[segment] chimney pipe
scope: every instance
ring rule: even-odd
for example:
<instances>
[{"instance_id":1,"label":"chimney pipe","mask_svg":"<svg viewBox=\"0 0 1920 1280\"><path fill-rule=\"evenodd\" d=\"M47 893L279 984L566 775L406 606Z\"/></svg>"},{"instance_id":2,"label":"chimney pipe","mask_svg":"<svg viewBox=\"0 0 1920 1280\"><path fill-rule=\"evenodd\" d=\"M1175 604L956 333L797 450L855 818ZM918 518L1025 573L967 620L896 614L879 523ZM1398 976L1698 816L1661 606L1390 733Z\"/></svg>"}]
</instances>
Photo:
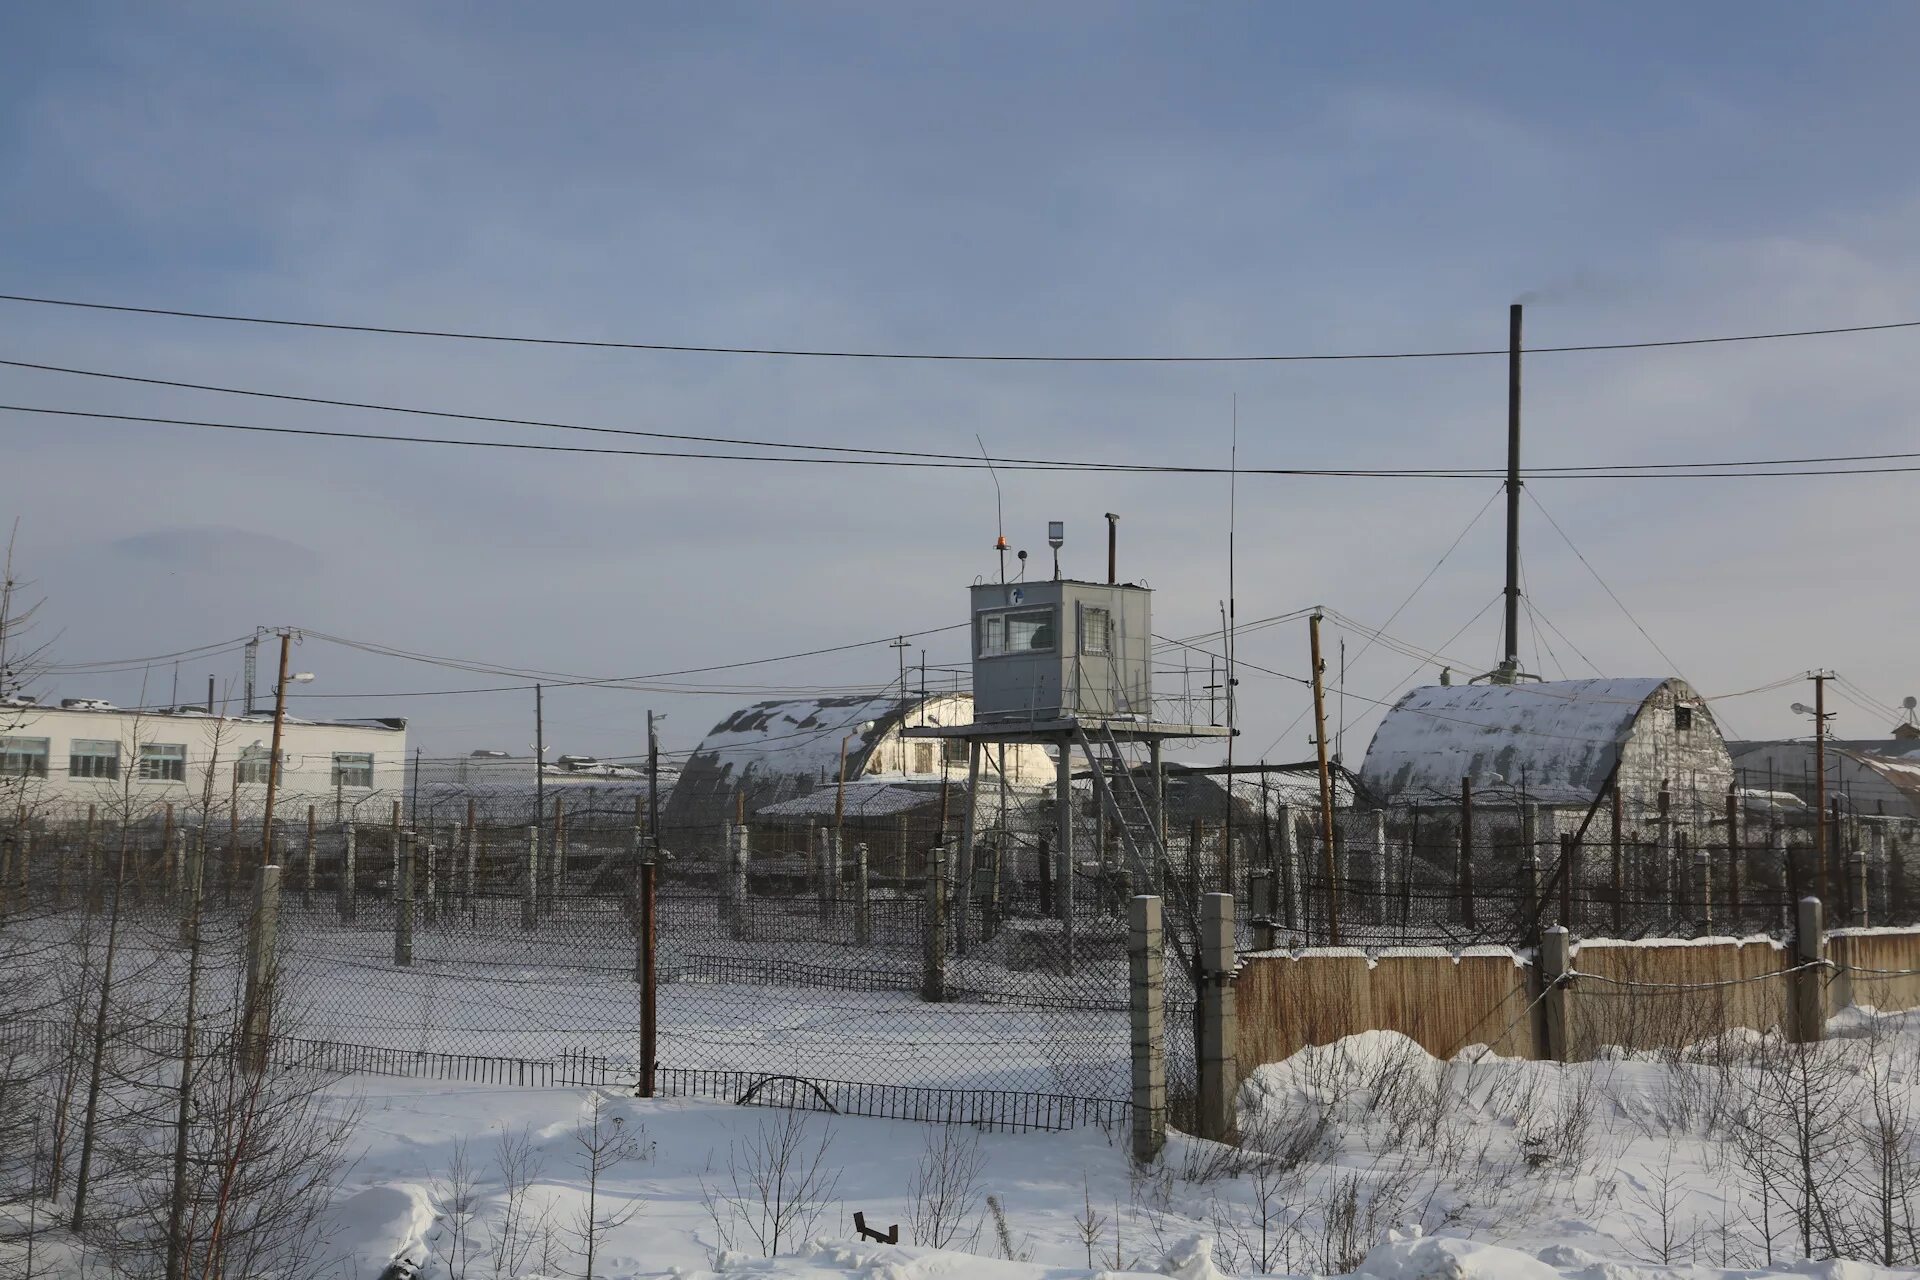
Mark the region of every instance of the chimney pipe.
<instances>
[{"instance_id":1,"label":"chimney pipe","mask_svg":"<svg viewBox=\"0 0 1920 1280\"><path fill-rule=\"evenodd\" d=\"M1108 523L1108 585L1117 584L1117 523L1120 517L1117 513L1108 512L1104 515Z\"/></svg>"},{"instance_id":2,"label":"chimney pipe","mask_svg":"<svg viewBox=\"0 0 1920 1280\"><path fill-rule=\"evenodd\" d=\"M208 688L206 706L206 712L210 715L214 713L215 693L215 678L211 673L208 678Z\"/></svg>"}]
</instances>

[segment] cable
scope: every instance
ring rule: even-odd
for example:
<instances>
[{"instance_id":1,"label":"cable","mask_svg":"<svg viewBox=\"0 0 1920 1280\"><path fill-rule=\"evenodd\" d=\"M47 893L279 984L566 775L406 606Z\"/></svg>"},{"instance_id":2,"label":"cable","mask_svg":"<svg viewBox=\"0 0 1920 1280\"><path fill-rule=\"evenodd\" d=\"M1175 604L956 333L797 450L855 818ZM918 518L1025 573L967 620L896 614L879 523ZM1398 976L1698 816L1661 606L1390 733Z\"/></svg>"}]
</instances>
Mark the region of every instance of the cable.
<instances>
[{"instance_id":1,"label":"cable","mask_svg":"<svg viewBox=\"0 0 1920 1280\"><path fill-rule=\"evenodd\" d=\"M1379 629L1382 633L1392 624L1438 571L1504 491L1504 485L1495 489L1487 501L1466 524L1440 557L1389 616ZM1377 633L1369 639L1349 665L1354 667L1368 653L1379 638Z\"/></svg>"},{"instance_id":2,"label":"cable","mask_svg":"<svg viewBox=\"0 0 1920 1280\"><path fill-rule=\"evenodd\" d=\"M1192 475L1207 476L1226 473L1224 468L1191 465L939 460L947 455L899 457L824 457L629 449L512 441L495 441L277 426L8 404L0 404L0 411L71 418L178 426L273 435L588 455L860 467L965 470L991 470L994 466L1019 471ZM1524 473L1535 479L1579 480L1650 479L1658 480L1896 474L1920 472L1920 466L1803 468L1797 470L1645 471L1622 469L1640 464L1616 464L1616 469L1583 471L1538 469ZM1363 469L1248 467L1237 471L1248 476L1383 479L1488 479L1496 473L1482 469ZM1737 467L1773 464L1731 462L1688 465ZM776 446L784 448L842 448L838 446Z\"/></svg>"},{"instance_id":3,"label":"cable","mask_svg":"<svg viewBox=\"0 0 1920 1280\"><path fill-rule=\"evenodd\" d=\"M1379 352L1246 355L1090 355L947 353L672 344L530 336L295 319L94 302L0 293L0 301L75 309L289 328L527 345L681 353L904 361L1024 363L1165 364L1366 361L1507 356L1508 348ZM1920 320L1693 338L1524 348L1530 354L1611 351L1722 344L1898 330L1920 327Z\"/></svg>"}]
</instances>

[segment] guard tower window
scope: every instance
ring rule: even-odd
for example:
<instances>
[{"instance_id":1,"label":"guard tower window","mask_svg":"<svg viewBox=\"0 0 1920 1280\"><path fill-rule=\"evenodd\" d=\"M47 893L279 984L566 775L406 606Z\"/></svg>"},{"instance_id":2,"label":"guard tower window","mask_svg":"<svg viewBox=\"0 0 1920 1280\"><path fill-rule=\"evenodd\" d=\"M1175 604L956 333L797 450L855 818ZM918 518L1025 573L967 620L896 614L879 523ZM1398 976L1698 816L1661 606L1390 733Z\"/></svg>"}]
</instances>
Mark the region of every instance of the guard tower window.
<instances>
[{"instance_id":1,"label":"guard tower window","mask_svg":"<svg viewBox=\"0 0 1920 1280\"><path fill-rule=\"evenodd\" d=\"M1679 732L1686 732L1691 730L1693 726L1693 708L1683 705L1678 705L1675 709L1675 729Z\"/></svg>"},{"instance_id":2,"label":"guard tower window","mask_svg":"<svg viewBox=\"0 0 1920 1280\"><path fill-rule=\"evenodd\" d=\"M980 615L978 642L978 656L985 658L1028 652L1049 652L1055 649L1054 611L1050 608L991 611Z\"/></svg>"},{"instance_id":3,"label":"guard tower window","mask_svg":"<svg viewBox=\"0 0 1920 1280\"><path fill-rule=\"evenodd\" d=\"M1082 609L1080 619L1079 652L1088 655L1108 655L1111 651L1111 614L1109 608L1088 606Z\"/></svg>"}]
</instances>

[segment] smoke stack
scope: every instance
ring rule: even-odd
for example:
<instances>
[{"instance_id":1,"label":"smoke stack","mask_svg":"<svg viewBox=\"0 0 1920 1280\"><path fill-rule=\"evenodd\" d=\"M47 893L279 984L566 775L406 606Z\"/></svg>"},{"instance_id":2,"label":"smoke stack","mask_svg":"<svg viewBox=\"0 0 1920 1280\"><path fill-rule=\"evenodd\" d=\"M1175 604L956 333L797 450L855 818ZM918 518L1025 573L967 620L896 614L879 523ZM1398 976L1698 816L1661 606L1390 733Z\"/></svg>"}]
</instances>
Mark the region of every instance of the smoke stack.
<instances>
[{"instance_id":1,"label":"smoke stack","mask_svg":"<svg viewBox=\"0 0 1920 1280\"><path fill-rule=\"evenodd\" d=\"M1108 585L1117 584L1117 523L1120 517L1117 513L1108 512L1104 515L1108 523Z\"/></svg>"}]
</instances>

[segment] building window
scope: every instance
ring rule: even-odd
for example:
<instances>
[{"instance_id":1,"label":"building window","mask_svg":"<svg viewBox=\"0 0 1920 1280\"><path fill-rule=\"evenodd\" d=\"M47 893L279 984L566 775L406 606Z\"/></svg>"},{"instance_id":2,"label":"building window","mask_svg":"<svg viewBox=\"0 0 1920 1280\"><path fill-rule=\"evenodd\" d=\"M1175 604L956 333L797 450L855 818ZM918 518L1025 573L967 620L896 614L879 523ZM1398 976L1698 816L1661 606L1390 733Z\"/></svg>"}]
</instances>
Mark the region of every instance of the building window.
<instances>
[{"instance_id":1,"label":"building window","mask_svg":"<svg viewBox=\"0 0 1920 1280\"><path fill-rule=\"evenodd\" d=\"M914 762L914 773L929 774L934 772L934 756L933 743L916 743L915 747Z\"/></svg>"},{"instance_id":2,"label":"building window","mask_svg":"<svg viewBox=\"0 0 1920 1280\"><path fill-rule=\"evenodd\" d=\"M74 739L70 743L69 770L71 777L113 780L119 778L119 743L113 740Z\"/></svg>"},{"instance_id":3,"label":"building window","mask_svg":"<svg viewBox=\"0 0 1920 1280\"><path fill-rule=\"evenodd\" d=\"M0 774L7 776L44 778L48 776L50 738L0 737Z\"/></svg>"},{"instance_id":4,"label":"building window","mask_svg":"<svg viewBox=\"0 0 1920 1280\"><path fill-rule=\"evenodd\" d=\"M943 764L949 766L963 766L968 764L968 748L965 740L949 738L941 744Z\"/></svg>"},{"instance_id":5,"label":"building window","mask_svg":"<svg viewBox=\"0 0 1920 1280\"><path fill-rule=\"evenodd\" d=\"M145 743L139 746L139 778L144 781L171 781L184 782L186 777L186 744Z\"/></svg>"},{"instance_id":6,"label":"building window","mask_svg":"<svg viewBox=\"0 0 1920 1280\"><path fill-rule=\"evenodd\" d=\"M1080 653L1090 655L1108 655L1111 651L1111 611L1104 607L1086 607L1081 610L1079 645Z\"/></svg>"},{"instance_id":7,"label":"building window","mask_svg":"<svg viewBox=\"0 0 1920 1280\"><path fill-rule=\"evenodd\" d=\"M1690 706L1678 705L1675 709L1675 729L1680 732L1689 732L1693 726L1693 710Z\"/></svg>"},{"instance_id":8,"label":"building window","mask_svg":"<svg viewBox=\"0 0 1920 1280\"><path fill-rule=\"evenodd\" d=\"M981 615L978 642L978 657L987 658L1026 652L1047 652L1055 648L1054 612L1051 608L988 612Z\"/></svg>"},{"instance_id":9,"label":"building window","mask_svg":"<svg viewBox=\"0 0 1920 1280\"><path fill-rule=\"evenodd\" d=\"M235 781L242 784L266 784L269 780L272 752L255 745L242 750L240 757L235 765ZM282 753L282 765L284 768L284 753Z\"/></svg>"},{"instance_id":10,"label":"building window","mask_svg":"<svg viewBox=\"0 0 1920 1280\"><path fill-rule=\"evenodd\" d=\"M332 756L332 782L335 787L372 789L373 784L373 757L371 753L336 752Z\"/></svg>"}]
</instances>

